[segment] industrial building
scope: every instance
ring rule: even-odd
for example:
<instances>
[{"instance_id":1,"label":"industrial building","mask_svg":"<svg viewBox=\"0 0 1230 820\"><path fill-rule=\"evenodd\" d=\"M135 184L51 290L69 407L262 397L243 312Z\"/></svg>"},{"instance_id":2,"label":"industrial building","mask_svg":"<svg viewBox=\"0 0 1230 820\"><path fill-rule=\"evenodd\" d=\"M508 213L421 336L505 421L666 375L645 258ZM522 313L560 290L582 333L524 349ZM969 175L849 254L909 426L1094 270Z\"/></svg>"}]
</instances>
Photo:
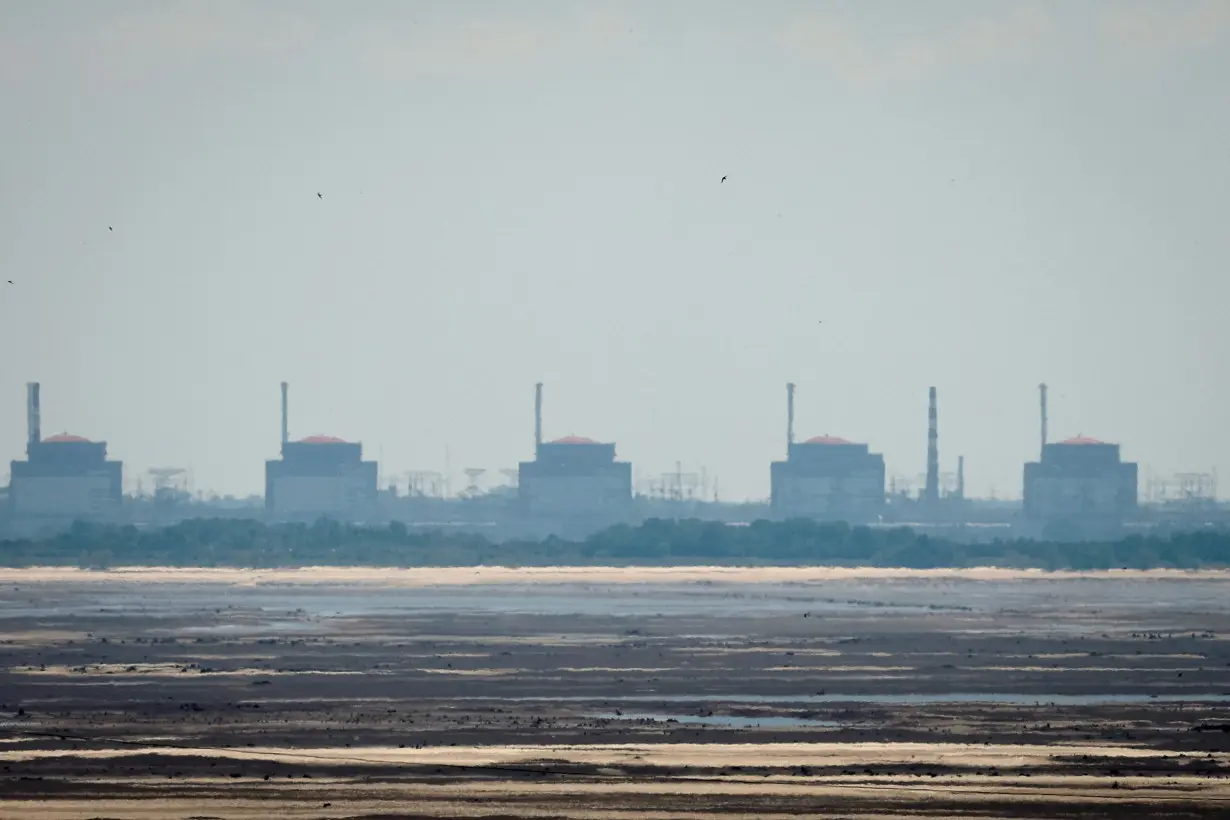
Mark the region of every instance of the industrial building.
<instances>
[{"instance_id":1,"label":"industrial building","mask_svg":"<svg viewBox=\"0 0 1230 820\"><path fill-rule=\"evenodd\" d=\"M376 505L378 480L376 462L362 460L362 444L317 434L291 443L288 437L288 385L284 381L281 385L282 394L281 459L267 461L265 503L268 514L276 520L307 520L325 517L360 522L372 513Z\"/></svg>"},{"instance_id":2,"label":"industrial building","mask_svg":"<svg viewBox=\"0 0 1230 820\"><path fill-rule=\"evenodd\" d=\"M563 519L596 519L612 522L620 520L628 514L632 498L632 471L630 463L617 461L615 444L599 442L585 437L570 436L546 442L542 439L542 384L538 383L535 394L535 457L533 461L521 462L518 468L518 498L522 512L527 515L557 521Z\"/></svg>"},{"instance_id":3,"label":"industrial building","mask_svg":"<svg viewBox=\"0 0 1230 820\"><path fill-rule=\"evenodd\" d=\"M485 471L468 468L471 484L459 499L449 491L446 473L409 472L410 498L378 489L378 464L364 460L362 444L320 434L294 441L288 438L288 386L282 382L281 457L266 462L264 513L258 496L245 503L228 499L193 499L180 490L177 504L166 503L171 493L159 481L182 470L152 469L156 491L151 502L138 485L135 499L123 496L123 464L108 460L107 443L65 433L43 438L39 384L27 384L28 432L24 458L10 462L11 486L0 488L0 537L38 535L62 529L78 519L143 524L197 515L204 509L262 517L271 521L311 521L321 517L359 523L377 523L394 519L420 526L468 526L506 538L558 536L578 539L614 523L633 523L652 517L739 520L800 518L888 526L907 526L962 539L1024 537L1074 541L1122 537L1125 532L1154 527L1176 530L1230 522L1230 506L1218 500L1216 473L1186 473L1167 479L1152 476L1138 497L1138 466L1122 459L1120 446L1081 435L1053 443L1047 439L1047 387L1040 384L1041 440L1037 459L1023 466L1023 500L966 499L964 457L950 455L952 473L941 460L936 387L929 390L925 472L887 482L884 457L866 444L828 435L795 441L795 385L787 385L786 456L770 464L771 493L767 504L718 504L717 481L709 502L705 467L691 474L680 464L634 495L631 463L617 460L616 444L578 436L543 439L543 385L535 387L533 459L501 472L515 482L483 492L475 479Z\"/></svg>"},{"instance_id":4,"label":"industrial building","mask_svg":"<svg viewBox=\"0 0 1230 820\"><path fill-rule=\"evenodd\" d=\"M1023 511L1026 518L1040 525L1068 525L1075 534L1084 535L1115 527L1135 515L1138 503L1138 465L1121 460L1120 446L1080 435L1057 443L1047 443L1047 386L1041 385L1041 437L1040 460L1024 465Z\"/></svg>"},{"instance_id":5,"label":"industrial building","mask_svg":"<svg viewBox=\"0 0 1230 820\"><path fill-rule=\"evenodd\" d=\"M798 517L864 523L878 520L885 502L885 466L882 454L871 453L868 445L826 435L812 438L797 444L794 440L794 406L795 384L787 384L787 460L771 462L771 509L778 518Z\"/></svg>"},{"instance_id":6,"label":"industrial building","mask_svg":"<svg viewBox=\"0 0 1230 820\"><path fill-rule=\"evenodd\" d=\"M122 462L107 460L106 444L66 433L41 438L40 386L37 382L27 384L27 459L11 461L8 506L10 518L19 523L38 519L45 520L105 519L116 514L122 503Z\"/></svg>"}]
</instances>

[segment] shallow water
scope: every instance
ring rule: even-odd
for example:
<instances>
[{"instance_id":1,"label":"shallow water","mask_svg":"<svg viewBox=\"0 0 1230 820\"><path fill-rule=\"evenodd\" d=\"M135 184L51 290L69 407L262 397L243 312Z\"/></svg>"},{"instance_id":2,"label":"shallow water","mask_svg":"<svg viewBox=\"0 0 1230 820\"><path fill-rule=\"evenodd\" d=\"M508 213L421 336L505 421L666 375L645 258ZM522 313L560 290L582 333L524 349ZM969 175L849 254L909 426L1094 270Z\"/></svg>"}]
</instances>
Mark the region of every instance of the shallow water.
<instances>
[{"instance_id":1,"label":"shallow water","mask_svg":"<svg viewBox=\"0 0 1230 820\"><path fill-rule=\"evenodd\" d=\"M682 580L677 573L627 570L612 576L626 579L617 583L606 577L615 571L577 569L562 575L570 580L534 583L532 573L493 584L497 571L470 571L471 583L456 584L458 570L419 573L389 571L389 585L328 583L322 580L347 573L285 573L318 582L243 586L228 583L174 581L189 574L144 577L138 573L99 574L111 583L86 583L76 578L52 586L58 594L50 601L42 584L21 585L19 571L10 571L15 585L0 591L0 617L166 617L204 610L255 609L268 618L282 620L289 614L323 618L399 616L450 612L561 615L727 615L749 617L861 612L899 615L960 609L971 615L996 615L1007 610L1021 612L1058 611L1069 617L1055 618L1054 631L1088 632L1114 628L1123 611L1139 611L1143 601L1161 617L1176 610L1224 613L1230 600L1226 593L1230 580L1216 573L1163 577L1127 574L1112 578L1054 576L978 578L977 572L878 578L843 577L838 572L803 568L777 571L778 583L768 583L755 571L691 570L692 577L714 580ZM398 587L395 583L401 577L416 578L423 585ZM430 584L431 579L453 582Z\"/></svg>"},{"instance_id":2,"label":"shallow water","mask_svg":"<svg viewBox=\"0 0 1230 820\"><path fill-rule=\"evenodd\" d=\"M647 720L659 722L673 721L682 724L741 729L764 728L826 727L835 728L842 726L841 722L784 716L748 716L714 715L705 716L674 714L629 713L604 712L591 715L590 717L612 720L630 721Z\"/></svg>"},{"instance_id":3,"label":"shallow water","mask_svg":"<svg viewBox=\"0 0 1230 820\"><path fill-rule=\"evenodd\" d=\"M868 694L759 695L751 694L709 694L688 695L631 695L612 698L599 696L511 697L504 700L532 702L653 702L682 703L697 702L798 704L827 703L906 704L982 703L1027 706L1104 705L1126 705L1144 703L1177 703L1190 702L1230 704L1230 694L1165 694L1161 695L1117 694L1065 694L972 693ZM484 698L453 698L459 700L478 700Z\"/></svg>"}]
</instances>

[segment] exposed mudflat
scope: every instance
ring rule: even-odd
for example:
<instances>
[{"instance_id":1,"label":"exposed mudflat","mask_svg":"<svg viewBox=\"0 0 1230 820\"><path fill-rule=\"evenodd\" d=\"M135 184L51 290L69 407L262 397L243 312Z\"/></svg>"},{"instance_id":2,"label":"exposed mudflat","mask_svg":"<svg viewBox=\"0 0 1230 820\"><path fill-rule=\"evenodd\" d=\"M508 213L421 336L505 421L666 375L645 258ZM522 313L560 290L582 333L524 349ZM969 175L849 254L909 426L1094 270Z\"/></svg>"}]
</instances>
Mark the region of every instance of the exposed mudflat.
<instances>
[{"instance_id":1,"label":"exposed mudflat","mask_svg":"<svg viewBox=\"0 0 1230 820\"><path fill-rule=\"evenodd\" d=\"M724 817L1230 817L1230 573L1072 573L688 567L649 569L608 568L363 570L0 570L0 818L68 818Z\"/></svg>"}]
</instances>

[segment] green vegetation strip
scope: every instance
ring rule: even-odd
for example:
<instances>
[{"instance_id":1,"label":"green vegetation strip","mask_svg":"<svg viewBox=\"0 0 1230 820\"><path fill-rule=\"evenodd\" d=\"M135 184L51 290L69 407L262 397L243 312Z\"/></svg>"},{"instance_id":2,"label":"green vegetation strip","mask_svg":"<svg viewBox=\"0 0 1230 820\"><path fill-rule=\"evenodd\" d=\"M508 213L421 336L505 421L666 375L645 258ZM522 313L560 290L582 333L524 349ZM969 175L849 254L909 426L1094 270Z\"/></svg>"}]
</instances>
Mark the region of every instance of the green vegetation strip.
<instances>
[{"instance_id":1,"label":"green vegetation strip","mask_svg":"<svg viewBox=\"0 0 1230 820\"><path fill-rule=\"evenodd\" d=\"M278 568L312 566L366 566L399 567L500 565L505 566L819 565L918 568L955 568L979 566L1075 570L1176 568L1183 569L1230 567L1230 533L1209 531L1159 536L1136 535L1114 542L1075 542L1016 540L966 544L929 537L906 528L876 529L805 520L761 521L738 527L710 521L651 519L638 526L617 525L577 542L553 538L495 543L478 534L410 530L398 521L382 527L359 527L322 519L314 524L266 524L249 520L197 519L154 531L79 522L62 534L44 538L0 541L0 567L69 566L95 569L132 566Z\"/></svg>"}]
</instances>

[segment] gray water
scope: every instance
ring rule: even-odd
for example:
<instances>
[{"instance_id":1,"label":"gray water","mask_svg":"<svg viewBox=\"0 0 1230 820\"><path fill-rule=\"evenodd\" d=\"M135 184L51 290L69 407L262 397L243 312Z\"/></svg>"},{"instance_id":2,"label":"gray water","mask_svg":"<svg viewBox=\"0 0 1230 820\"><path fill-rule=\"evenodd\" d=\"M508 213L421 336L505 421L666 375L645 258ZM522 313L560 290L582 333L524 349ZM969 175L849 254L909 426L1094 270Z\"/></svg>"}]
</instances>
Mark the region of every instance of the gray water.
<instances>
[{"instance_id":1,"label":"gray water","mask_svg":"<svg viewBox=\"0 0 1230 820\"><path fill-rule=\"evenodd\" d=\"M776 584L735 582L614 584L578 583L542 584L485 584L397 589L355 585L269 585L245 589L217 583L52 584L48 588L73 594L50 603L42 598L40 583L0 591L0 617L88 617L92 619L120 616L168 617L226 608L263 610L276 618L299 609L314 617L380 617L477 612L554 615L643 615L755 617L859 611L913 614L960 605L973 613L993 614L1005 609L1023 612L1080 610L1082 632L1098 619L1113 626L1120 611L1139 612L1143 603L1160 613L1176 609L1225 613L1228 602L1226 580L1211 578L1054 579L1042 575L1032 580L979 580L957 578L841 579Z\"/></svg>"},{"instance_id":2,"label":"gray water","mask_svg":"<svg viewBox=\"0 0 1230 820\"><path fill-rule=\"evenodd\" d=\"M745 716L715 715L705 716L676 714L620 713L606 712L590 715L595 718L627 721L648 720L658 722L674 721L679 724L745 729L757 728L838 727L844 724L834 721L782 716Z\"/></svg>"},{"instance_id":3,"label":"gray water","mask_svg":"<svg viewBox=\"0 0 1230 820\"><path fill-rule=\"evenodd\" d=\"M1159 695L1123 694L1065 694L975 693L893 694L847 694L836 693L819 695L777 695L725 694L596 696L516 697L501 700L533 702L650 702L687 703L702 702L780 704L846 703L926 705L952 703L983 703L1027 706L1104 705L1124 705L1161 702L1170 703L1194 702L1230 704L1230 694L1163 694ZM451 698L455 700L485 700L489 698Z\"/></svg>"}]
</instances>

